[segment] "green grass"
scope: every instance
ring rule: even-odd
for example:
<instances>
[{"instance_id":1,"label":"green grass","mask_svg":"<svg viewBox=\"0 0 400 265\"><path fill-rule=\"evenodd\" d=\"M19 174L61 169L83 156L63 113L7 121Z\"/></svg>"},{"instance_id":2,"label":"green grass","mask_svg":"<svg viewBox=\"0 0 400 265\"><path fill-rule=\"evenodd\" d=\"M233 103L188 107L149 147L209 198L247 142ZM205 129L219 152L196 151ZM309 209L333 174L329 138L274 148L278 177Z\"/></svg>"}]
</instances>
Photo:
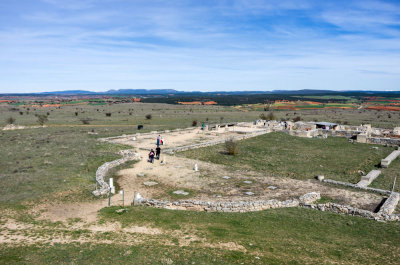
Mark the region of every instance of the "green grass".
<instances>
[{"instance_id":1,"label":"green grass","mask_svg":"<svg viewBox=\"0 0 400 265\"><path fill-rule=\"evenodd\" d=\"M0 133L1 150L0 155L0 184L2 188L0 192L0 203L13 205L21 203L26 200L33 201L55 192L66 191L64 199L71 200L82 197L90 198L90 192L94 189L96 169L103 163L121 157L117 154L117 150L128 148L124 146L98 142L95 137L87 134L89 130L78 128L57 128L49 127L47 128L22 130L8 131Z\"/></svg>"},{"instance_id":2,"label":"green grass","mask_svg":"<svg viewBox=\"0 0 400 265\"><path fill-rule=\"evenodd\" d=\"M35 237L50 235L55 238L61 235L68 236L78 240L82 238L93 238L92 243L71 243L50 245L46 243L37 243L32 245L0 244L0 264L175 264L266 264L330 264L334 263L347 264L399 264L400 258L397 254L400 249L400 223L382 223L357 217L352 217L302 208L289 208L247 213L211 213L167 210L144 207L127 207L127 212L119 214L114 211L119 207L112 207L101 210L100 217L102 222L120 222L124 228L134 225L152 227L161 229L162 233L157 235L151 235L110 232L92 234L86 229L72 231L53 229L27 231L28 235ZM195 238L192 242L184 246L178 243L183 238ZM217 248L227 243L234 244L242 248L233 249L233 247ZM103 239L111 240L114 244L102 244ZM129 237L138 239L137 243L129 241Z\"/></svg>"},{"instance_id":3,"label":"green grass","mask_svg":"<svg viewBox=\"0 0 400 265\"><path fill-rule=\"evenodd\" d=\"M360 180L360 175L357 170L368 172L378 165L381 159L388 155L392 150L392 148L379 146L377 150L373 149L370 144L349 143L346 138L332 137L326 139L293 137L284 133L272 133L244 140L238 142L239 154L234 156L224 154L224 144L182 152L183 155L190 158L198 159L224 165L236 170L249 170L258 171L272 176L287 177L298 179L308 179L313 178L317 175L323 175L327 178L356 183Z\"/></svg>"}]
</instances>

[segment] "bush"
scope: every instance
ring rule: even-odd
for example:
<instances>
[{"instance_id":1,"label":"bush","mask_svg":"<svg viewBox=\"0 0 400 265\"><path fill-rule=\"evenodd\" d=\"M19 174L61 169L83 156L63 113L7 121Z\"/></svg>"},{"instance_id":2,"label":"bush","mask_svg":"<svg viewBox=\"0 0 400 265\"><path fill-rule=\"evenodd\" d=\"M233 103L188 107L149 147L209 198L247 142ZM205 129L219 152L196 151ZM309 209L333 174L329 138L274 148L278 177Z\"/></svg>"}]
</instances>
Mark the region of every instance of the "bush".
<instances>
[{"instance_id":1,"label":"bush","mask_svg":"<svg viewBox=\"0 0 400 265\"><path fill-rule=\"evenodd\" d=\"M111 117L111 113L110 112L106 112L108 113L105 113L107 117Z\"/></svg>"},{"instance_id":2,"label":"bush","mask_svg":"<svg viewBox=\"0 0 400 265\"><path fill-rule=\"evenodd\" d=\"M75 116L78 116L78 112L75 112Z\"/></svg>"},{"instance_id":3,"label":"bush","mask_svg":"<svg viewBox=\"0 0 400 265\"><path fill-rule=\"evenodd\" d=\"M90 119L86 118L82 118L81 121L82 123L86 125L90 124Z\"/></svg>"},{"instance_id":4,"label":"bush","mask_svg":"<svg viewBox=\"0 0 400 265\"><path fill-rule=\"evenodd\" d=\"M270 112L267 117L267 120L275 120L276 118L273 112Z\"/></svg>"},{"instance_id":5,"label":"bush","mask_svg":"<svg viewBox=\"0 0 400 265\"><path fill-rule=\"evenodd\" d=\"M145 116L147 120L151 120L152 119L152 115L150 114L149 114L145 115Z\"/></svg>"},{"instance_id":6,"label":"bush","mask_svg":"<svg viewBox=\"0 0 400 265\"><path fill-rule=\"evenodd\" d=\"M300 121L302 119L300 118L302 117L298 116L294 118L293 121L296 122Z\"/></svg>"},{"instance_id":7,"label":"bush","mask_svg":"<svg viewBox=\"0 0 400 265\"><path fill-rule=\"evenodd\" d=\"M232 139L229 139L225 141L225 145L227 153L230 155L234 155L234 156L238 154L238 144L236 140Z\"/></svg>"},{"instance_id":8,"label":"bush","mask_svg":"<svg viewBox=\"0 0 400 265\"><path fill-rule=\"evenodd\" d=\"M11 117L10 117L6 119L6 123L9 124L15 124L13 123L17 120L15 118Z\"/></svg>"},{"instance_id":9,"label":"bush","mask_svg":"<svg viewBox=\"0 0 400 265\"><path fill-rule=\"evenodd\" d=\"M46 115L37 115L37 121L42 127L48 120L48 119Z\"/></svg>"},{"instance_id":10,"label":"bush","mask_svg":"<svg viewBox=\"0 0 400 265\"><path fill-rule=\"evenodd\" d=\"M198 122L197 120L193 120L192 122L192 126L197 126Z\"/></svg>"},{"instance_id":11,"label":"bush","mask_svg":"<svg viewBox=\"0 0 400 265\"><path fill-rule=\"evenodd\" d=\"M266 114L265 113L261 113L259 116L260 119L263 120L267 120L268 118Z\"/></svg>"}]
</instances>

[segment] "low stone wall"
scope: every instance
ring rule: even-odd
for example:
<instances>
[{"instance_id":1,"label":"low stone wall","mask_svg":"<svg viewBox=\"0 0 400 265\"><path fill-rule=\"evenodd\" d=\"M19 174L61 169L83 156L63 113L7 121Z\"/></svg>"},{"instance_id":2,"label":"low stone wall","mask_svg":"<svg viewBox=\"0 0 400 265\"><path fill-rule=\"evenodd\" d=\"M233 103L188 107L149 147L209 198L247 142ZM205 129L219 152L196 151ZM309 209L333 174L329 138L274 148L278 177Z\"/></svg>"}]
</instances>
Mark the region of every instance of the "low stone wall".
<instances>
[{"instance_id":1,"label":"low stone wall","mask_svg":"<svg viewBox=\"0 0 400 265\"><path fill-rule=\"evenodd\" d=\"M294 199L292 200L280 201L276 200L256 201L219 202L208 202L191 200L173 201L174 202L150 199L148 200L143 200L141 203L144 205L159 208L171 209L180 210L194 210L212 212L244 212L257 211L275 208L291 207L295 207L299 205L299 200Z\"/></svg>"},{"instance_id":2,"label":"low stone wall","mask_svg":"<svg viewBox=\"0 0 400 265\"><path fill-rule=\"evenodd\" d=\"M144 205L159 208L182 210L194 210L212 212L243 212L258 211L275 208L296 207L301 203L311 203L319 199L320 199L320 194L315 192L311 192L303 195L298 199L293 199L284 201L274 200L276 199L268 200L246 201L237 201L233 202L231 201L209 202L193 200L170 201L150 199L147 200L143 198L138 202L134 202Z\"/></svg>"},{"instance_id":3,"label":"low stone wall","mask_svg":"<svg viewBox=\"0 0 400 265\"><path fill-rule=\"evenodd\" d=\"M344 186L359 189L374 192L378 193L382 195L390 195L391 193L391 191L379 189L368 187L359 186L356 184L349 183L345 182L328 179L323 179L322 182L329 183L331 184Z\"/></svg>"},{"instance_id":4,"label":"low stone wall","mask_svg":"<svg viewBox=\"0 0 400 265\"><path fill-rule=\"evenodd\" d=\"M395 211L396 208L400 198L400 194L395 192L392 192L388 199L385 202L381 207L379 213L382 214L390 215L391 214Z\"/></svg>"},{"instance_id":5,"label":"low stone wall","mask_svg":"<svg viewBox=\"0 0 400 265\"><path fill-rule=\"evenodd\" d=\"M365 187L369 186L372 182L374 180L381 174L381 171L379 170L371 170L366 176L362 176L361 181L359 181L356 185L360 187Z\"/></svg>"},{"instance_id":6,"label":"low stone wall","mask_svg":"<svg viewBox=\"0 0 400 265\"><path fill-rule=\"evenodd\" d=\"M400 139L398 138L384 138L372 137L368 137L367 139L367 143L374 144L388 145L392 146L396 146L400 145Z\"/></svg>"},{"instance_id":7,"label":"low stone wall","mask_svg":"<svg viewBox=\"0 0 400 265\"><path fill-rule=\"evenodd\" d=\"M107 174L110 169L131 160L140 160L140 155L132 150L122 150L118 153L124 156L120 159L119 159L109 162L107 162L102 165L97 169L96 174L96 181L99 186L100 187L91 193L95 196L98 196L108 194L110 187L108 183L104 180Z\"/></svg>"},{"instance_id":8,"label":"low stone wall","mask_svg":"<svg viewBox=\"0 0 400 265\"><path fill-rule=\"evenodd\" d=\"M385 157L387 158L381 160L381 167L387 168L391 163L392 162L400 155L400 151L398 150L393 151L389 156Z\"/></svg>"},{"instance_id":9,"label":"low stone wall","mask_svg":"<svg viewBox=\"0 0 400 265\"><path fill-rule=\"evenodd\" d=\"M300 206L302 207L314 209L322 211L327 211L342 214L357 216L374 220L379 221L398 221L400 220L400 216L399 215L378 213L374 213L370 211L357 208L345 205L342 205L334 203L327 203L323 204L301 204Z\"/></svg>"},{"instance_id":10,"label":"low stone wall","mask_svg":"<svg viewBox=\"0 0 400 265\"><path fill-rule=\"evenodd\" d=\"M303 195L296 199L281 201L273 199L269 200L243 201L229 201L211 202L192 200L169 201L163 200L148 199L142 198L134 203L136 206L137 204L151 207L175 210L190 210L212 212L241 212L239 213L258 211L277 208L300 207L308 208L323 211L327 211L342 214L357 216L379 221L400 221L400 216L392 214L380 212L376 213L358 208L334 203L314 204L313 203L321 198L319 193L315 192L311 192Z\"/></svg>"},{"instance_id":11,"label":"low stone wall","mask_svg":"<svg viewBox=\"0 0 400 265\"><path fill-rule=\"evenodd\" d=\"M183 146L172 148L165 149L163 152L169 154L174 154L175 152L179 152L198 148L216 145L218 144L225 143L226 139L218 139L220 140L215 140L197 144ZM271 131L263 129L255 132L243 135L232 137L232 139L237 140L241 140L269 133Z\"/></svg>"}]
</instances>

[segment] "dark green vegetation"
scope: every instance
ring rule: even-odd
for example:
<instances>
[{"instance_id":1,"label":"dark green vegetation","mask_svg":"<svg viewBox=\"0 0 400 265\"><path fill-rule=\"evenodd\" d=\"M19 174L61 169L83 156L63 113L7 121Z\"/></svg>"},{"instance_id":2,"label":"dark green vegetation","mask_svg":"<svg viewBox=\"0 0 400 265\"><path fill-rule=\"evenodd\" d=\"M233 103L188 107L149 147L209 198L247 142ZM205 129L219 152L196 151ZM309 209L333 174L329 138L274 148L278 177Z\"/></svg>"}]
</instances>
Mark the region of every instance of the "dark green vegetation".
<instances>
[{"instance_id":1,"label":"dark green vegetation","mask_svg":"<svg viewBox=\"0 0 400 265\"><path fill-rule=\"evenodd\" d=\"M317 175L324 175L328 178L355 183L360 180L360 175L359 170L367 172L375 168L379 164L381 159L387 156L394 149L387 147L380 146L374 150L370 144L349 143L346 138L330 137L326 139L293 137L284 133L270 133L238 142L238 154L235 156L224 155L224 145L219 145L186 151L182 153L188 157L225 165L236 170L252 170L262 172L268 175L293 178L298 179L308 179L313 178Z\"/></svg>"},{"instance_id":2,"label":"dark green vegetation","mask_svg":"<svg viewBox=\"0 0 400 265\"><path fill-rule=\"evenodd\" d=\"M161 229L164 233L156 235L136 236L140 243L128 243L123 235L112 232L106 232L99 235L93 235L83 229L73 232L59 232L76 238L97 238L98 243L74 243L49 245L40 243L24 246L0 245L0 264L164 264L234 264L303 264L307 263L320 264L332 263L351 264L399 264L400 258L396 254L399 250L400 227L398 223L381 223L355 217L351 217L305 209L291 208L249 213L205 213L185 211L176 211L138 207L127 207L128 211L122 214L115 213L116 207L102 209L100 216L102 221L120 222L122 226L143 225ZM100 240L120 238L115 244L103 244ZM55 236L56 230L46 232ZM182 240L191 243L181 245ZM209 245L204 244L204 239Z\"/></svg>"}]
</instances>

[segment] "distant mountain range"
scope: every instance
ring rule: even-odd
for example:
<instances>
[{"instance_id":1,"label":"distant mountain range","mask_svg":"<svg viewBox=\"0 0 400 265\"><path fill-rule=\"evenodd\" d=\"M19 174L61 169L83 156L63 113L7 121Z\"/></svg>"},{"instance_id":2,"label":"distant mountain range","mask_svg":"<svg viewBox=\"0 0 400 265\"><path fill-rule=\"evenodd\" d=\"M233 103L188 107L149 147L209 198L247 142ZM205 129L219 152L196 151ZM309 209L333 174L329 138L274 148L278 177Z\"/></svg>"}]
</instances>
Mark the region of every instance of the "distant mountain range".
<instances>
[{"instance_id":1,"label":"distant mountain range","mask_svg":"<svg viewBox=\"0 0 400 265\"><path fill-rule=\"evenodd\" d=\"M291 95L305 95L328 94L358 93L385 94L400 94L400 91L374 91L352 90L343 91L323 90L314 90L310 89L298 90L284 90L262 91L218 91L208 92L194 91L190 92L184 91L180 91L173 89L121 89L117 90L109 90L105 92L97 92L82 90L73 90L57 91L49 92L27 93L4 93L0 95L69 95L169 95L167 94L182 95L200 94L207 95L241 95L268 94Z\"/></svg>"}]
</instances>

